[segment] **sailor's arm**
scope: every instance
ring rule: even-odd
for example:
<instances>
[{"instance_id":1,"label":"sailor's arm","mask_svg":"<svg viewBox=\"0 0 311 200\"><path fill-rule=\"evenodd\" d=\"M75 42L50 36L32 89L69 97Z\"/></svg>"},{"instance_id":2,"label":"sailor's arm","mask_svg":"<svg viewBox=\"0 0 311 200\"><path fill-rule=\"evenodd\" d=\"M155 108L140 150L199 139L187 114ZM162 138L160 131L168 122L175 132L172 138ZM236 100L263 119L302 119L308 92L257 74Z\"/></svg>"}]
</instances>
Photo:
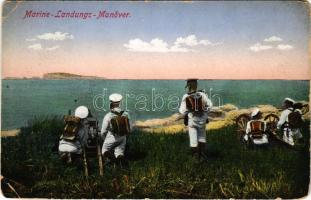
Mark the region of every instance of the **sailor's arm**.
<instances>
[{"instance_id":1,"label":"sailor's arm","mask_svg":"<svg viewBox=\"0 0 311 200\"><path fill-rule=\"evenodd\" d=\"M246 130L246 134L247 134L251 132L250 122L251 121L247 122Z\"/></svg>"},{"instance_id":2,"label":"sailor's arm","mask_svg":"<svg viewBox=\"0 0 311 200\"><path fill-rule=\"evenodd\" d=\"M264 132L266 132L267 128L267 124L264 120L263 124L264 122Z\"/></svg>"},{"instance_id":3,"label":"sailor's arm","mask_svg":"<svg viewBox=\"0 0 311 200\"><path fill-rule=\"evenodd\" d=\"M285 112L284 110L281 114L280 118L277 124L277 128L280 129L282 125L286 122L287 114L286 110Z\"/></svg>"},{"instance_id":4,"label":"sailor's arm","mask_svg":"<svg viewBox=\"0 0 311 200\"><path fill-rule=\"evenodd\" d=\"M133 125L130 115L128 111L124 111L124 115L126 115L129 121L130 130L132 131L134 127L134 123Z\"/></svg>"},{"instance_id":5,"label":"sailor's arm","mask_svg":"<svg viewBox=\"0 0 311 200\"><path fill-rule=\"evenodd\" d=\"M208 98L207 94L203 93L202 94L204 103L205 101L205 106L207 111L211 109L213 105L212 106L212 101Z\"/></svg>"},{"instance_id":6,"label":"sailor's arm","mask_svg":"<svg viewBox=\"0 0 311 200\"><path fill-rule=\"evenodd\" d=\"M185 100L187 96L188 95L184 95L182 99L181 104L179 108L179 113L182 113L180 114L185 115L187 112L188 111L186 107L186 100Z\"/></svg>"},{"instance_id":7,"label":"sailor's arm","mask_svg":"<svg viewBox=\"0 0 311 200\"><path fill-rule=\"evenodd\" d=\"M103 120L100 134L101 136L105 135L108 131L109 124L110 122L110 118L108 114L106 115L105 116Z\"/></svg>"}]
</instances>

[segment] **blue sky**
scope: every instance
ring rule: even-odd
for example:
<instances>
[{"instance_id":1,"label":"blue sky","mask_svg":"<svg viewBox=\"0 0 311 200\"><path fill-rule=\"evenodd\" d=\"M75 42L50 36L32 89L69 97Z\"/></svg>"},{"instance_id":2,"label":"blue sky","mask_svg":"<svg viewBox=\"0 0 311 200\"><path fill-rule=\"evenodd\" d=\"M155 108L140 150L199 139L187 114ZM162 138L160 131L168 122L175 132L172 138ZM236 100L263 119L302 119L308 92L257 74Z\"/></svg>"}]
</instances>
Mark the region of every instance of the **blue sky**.
<instances>
[{"instance_id":1,"label":"blue sky","mask_svg":"<svg viewBox=\"0 0 311 200\"><path fill-rule=\"evenodd\" d=\"M254 42L272 35L277 34L289 40L294 40L301 43L305 43L306 38L303 33L306 33L308 27L305 25L308 19L306 14L308 11L306 6L301 2L274 2L270 1L266 2L259 1L255 2L248 2L244 1L236 2L231 1L229 2L195 2L191 3L169 2L151 2L147 3L139 2L58 2L28 2L25 4L21 4L19 9L12 13L9 19L4 22L4 25L9 24L5 33L18 29L23 26L24 33L14 32L18 35L30 35L48 31L47 26L50 31L60 28L68 32L77 32L88 40L90 34L96 39L123 39L137 37L144 39L150 39L153 37L161 37L169 41L173 41L177 36L190 34L195 30L198 37L207 35L210 39L235 41L240 44L242 38L246 42ZM23 20L21 17L27 9L55 12L60 9L69 11L76 10L84 11L109 10L127 11L133 14L130 20L77 20L33 19Z\"/></svg>"},{"instance_id":2,"label":"blue sky","mask_svg":"<svg viewBox=\"0 0 311 200\"><path fill-rule=\"evenodd\" d=\"M10 65L15 64L8 54L13 51L18 51L23 56L30 54L29 49L30 43L24 41L42 34L59 32L72 34L74 39L57 43L58 50L68 57L72 51L100 56L98 52L102 52L106 56L110 56L108 60L115 55L140 56L146 56L129 51L124 44L130 44L130 40L139 39L140 43L144 42L148 43L153 39L157 38L168 44L168 48L173 46L176 39L180 37L185 38L193 34L198 43L193 51L185 55L193 58L193 52L208 57L215 55L215 59L224 54L223 59L229 59L225 55L234 55L239 53L240 58L236 56L236 60L246 56L265 56L267 60L274 56L276 66L285 65L292 68L299 56L306 61L299 65L306 65L308 53L308 33L309 23L307 6L304 2L258 1L253 2L243 1L236 1L220 2L213 1L209 2L125 2L22 2L8 16L8 11L13 10L15 2L4 5L3 15L7 17L3 22L3 41L4 55L8 57L7 61ZM22 19L26 10L57 12L59 9L66 11L92 12L96 13L100 10L129 12L132 17L125 19L89 19L85 20L79 19L32 18L28 19ZM282 38L279 43L266 43L262 40L273 37ZM293 63L279 63L283 58L289 56L297 56L292 59ZM213 44L220 45L199 45L200 40L207 40ZM38 62L42 62L42 56L46 56L51 61L53 54L38 56ZM56 45L55 41L43 41L41 45ZM277 45L283 45L285 51L277 51ZM257 42L258 52L250 50ZM307 66L302 66L304 71ZM7 74L12 74L9 69ZM167 61L170 65L173 61ZM219 65L220 61L214 61ZM38 51L33 53L38 55ZM69 61L64 59L64 63ZM132 65L136 63L126 63Z\"/></svg>"}]
</instances>

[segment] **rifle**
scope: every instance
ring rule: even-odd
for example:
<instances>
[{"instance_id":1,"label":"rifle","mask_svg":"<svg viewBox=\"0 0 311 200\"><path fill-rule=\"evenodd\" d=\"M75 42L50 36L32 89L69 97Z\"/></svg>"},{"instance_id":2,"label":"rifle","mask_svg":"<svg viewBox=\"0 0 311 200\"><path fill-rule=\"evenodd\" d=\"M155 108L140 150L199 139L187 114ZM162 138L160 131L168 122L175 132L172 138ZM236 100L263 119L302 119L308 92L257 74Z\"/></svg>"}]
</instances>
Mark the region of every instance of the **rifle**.
<instances>
[{"instance_id":1,"label":"rifle","mask_svg":"<svg viewBox=\"0 0 311 200\"><path fill-rule=\"evenodd\" d=\"M100 132L98 125L98 120L95 118L88 118L89 128L89 136L95 143L96 148L96 152L98 160L99 170L100 176L103 176L103 164L101 152L101 141L99 132Z\"/></svg>"},{"instance_id":2,"label":"rifle","mask_svg":"<svg viewBox=\"0 0 311 200\"><path fill-rule=\"evenodd\" d=\"M96 141L97 151L98 163L99 161L98 165L99 163L99 170L100 176L103 176L103 164L101 152L100 139L99 132L97 132L97 137Z\"/></svg>"},{"instance_id":3,"label":"rifle","mask_svg":"<svg viewBox=\"0 0 311 200\"><path fill-rule=\"evenodd\" d=\"M84 172L85 176L88 177L88 165L86 153L86 149L84 145L83 148L83 158Z\"/></svg>"}]
</instances>

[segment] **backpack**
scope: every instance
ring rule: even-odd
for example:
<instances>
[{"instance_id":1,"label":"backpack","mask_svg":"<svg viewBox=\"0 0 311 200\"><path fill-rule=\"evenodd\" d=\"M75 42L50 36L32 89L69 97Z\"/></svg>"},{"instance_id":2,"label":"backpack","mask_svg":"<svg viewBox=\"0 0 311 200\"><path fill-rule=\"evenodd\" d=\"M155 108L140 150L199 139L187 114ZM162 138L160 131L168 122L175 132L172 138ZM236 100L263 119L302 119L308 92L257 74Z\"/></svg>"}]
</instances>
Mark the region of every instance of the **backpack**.
<instances>
[{"instance_id":1,"label":"backpack","mask_svg":"<svg viewBox=\"0 0 311 200\"><path fill-rule=\"evenodd\" d=\"M288 116L288 124L290 128L299 128L303 125L303 121L301 113L297 110L295 110L291 112Z\"/></svg>"},{"instance_id":2,"label":"backpack","mask_svg":"<svg viewBox=\"0 0 311 200\"><path fill-rule=\"evenodd\" d=\"M185 100L186 100L186 108L191 112L195 111L199 111L200 112L205 110L205 106L204 106L202 94L201 96L199 93L196 93L188 96L187 96Z\"/></svg>"},{"instance_id":3,"label":"backpack","mask_svg":"<svg viewBox=\"0 0 311 200\"><path fill-rule=\"evenodd\" d=\"M69 115L66 115L64 118L65 125L63 135L62 133L61 139L63 139L71 141L75 140L77 138L77 134L81 125L81 123L80 125L81 119L77 117Z\"/></svg>"},{"instance_id":4,"label":"backpack","mask_svg":"<svg viewBox=\"0 0 311 200\"><path fill-rule=\"evenodd\" d=\"M115 116L111 119L112 131L115 134L119 136L121 136L128 135L130 132L130 126L128 116L122 115L125 112L123 111L119 113L113 112L113 113L117 115Z\"/></svg>"},{"instance_id":5,"label":"backpack","mask_svg":"<svg viewBox=\"0 0 311 200\"><path fill-rule=\"evenodd\" d=\"M264 132L264 122L260 121L251 121L250 124L251 130L251 134L254 138L258 138L263 136L262 135Z\"/></svg>"}]
</instances>

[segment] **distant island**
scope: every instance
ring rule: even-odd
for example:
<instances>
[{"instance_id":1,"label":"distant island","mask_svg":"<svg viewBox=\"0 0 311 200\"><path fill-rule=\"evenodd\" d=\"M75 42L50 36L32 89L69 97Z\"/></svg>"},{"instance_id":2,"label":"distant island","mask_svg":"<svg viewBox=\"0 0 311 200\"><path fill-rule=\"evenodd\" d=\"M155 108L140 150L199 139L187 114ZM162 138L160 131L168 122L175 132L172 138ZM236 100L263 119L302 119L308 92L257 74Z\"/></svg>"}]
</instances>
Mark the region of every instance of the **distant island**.
<instances>
[{"instance_id":1,"label":"distant island","mask_svg":"<svg viewBox=\"0 0 311 200\"><path fill-rule=\"evenodd\" d=\"M56 73L48 73L44 74L42 79L106 79L102 77L92 76L86 76L75 74L59 72L54 72Z\"/></svg>"},{"instance_id":2,"label":"distant island","mask_svg":"<svg viewBox=\"0 0 311 200\"><path fill-rule=\"evenodd\" d=\"M70 79L68 80L79 79L105 79L104 77L90 76L86 76L75 74L60 72L55 72L53 73L47 73L42 75L44 76L40 77L29 77L31 78L25 77L6 77L2 79L7 80L17 80L23 79L39 80L37 79L51 80Z\"/></svg>"}]
</instances>

